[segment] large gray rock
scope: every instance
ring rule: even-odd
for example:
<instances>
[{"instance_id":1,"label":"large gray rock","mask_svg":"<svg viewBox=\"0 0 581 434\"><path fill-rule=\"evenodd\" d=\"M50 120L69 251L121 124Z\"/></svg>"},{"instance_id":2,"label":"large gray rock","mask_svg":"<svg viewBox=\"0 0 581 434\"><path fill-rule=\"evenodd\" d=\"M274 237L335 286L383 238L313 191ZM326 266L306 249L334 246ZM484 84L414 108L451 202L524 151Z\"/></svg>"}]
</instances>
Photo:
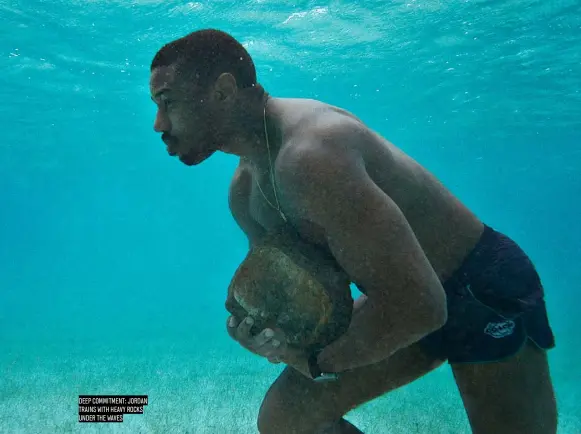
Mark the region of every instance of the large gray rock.
<instances>
[{"instance_id":1,"label":"large gray rock","mask_svg":"<svg viewBox=\"0 0 581 434\"><path fill-rule=\"evenodd\" d=\"M267 327L282 329L287 337L289 345L309 352L326 346L346 331L350 323L353 305L353 300L349 286L350 280L331 255L322 249L304 242L292 232L275 232L267 235L254 246L237 269L229 285L226 309L240 321L250 314L254 319L253 333L257 333Z\"/></svg>"}]
</instances>

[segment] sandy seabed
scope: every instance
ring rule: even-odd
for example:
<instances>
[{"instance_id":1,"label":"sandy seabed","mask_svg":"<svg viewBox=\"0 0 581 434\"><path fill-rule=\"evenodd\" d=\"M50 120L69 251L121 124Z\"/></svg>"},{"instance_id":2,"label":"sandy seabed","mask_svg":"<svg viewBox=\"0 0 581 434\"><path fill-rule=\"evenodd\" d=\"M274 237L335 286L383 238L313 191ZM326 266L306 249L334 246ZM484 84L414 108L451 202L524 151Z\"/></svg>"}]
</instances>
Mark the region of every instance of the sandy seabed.
<instances>
[{"instance_id":1,"label":"sandy seabed","mask_svg":"<svg viewBox=\"0 0 581 434\"><path fill-rule=\"evenodd\" d=\"M256 419L263 396L282 369L282 365L273 365L222 341L215 345L170 344L158 340L133 347L73 345L68 346L12 345L0 358L1 375L0 386L0 433L13 434L72 433L117 433L150 434L158 433L233 434L257 433ZM366 433L391 434L400 433L461 434L471 432L449 367L445 365L434 372L412 384L373 401L349 413L346 418ZM141 414L124 415L122 423L78 423L78 395L104 395L149 395L148 403ZM560 434L581 434L581 423L578 402L579 394L577 384L557 375L556 381L560 402Z\"/></svg>"}]
</instances>

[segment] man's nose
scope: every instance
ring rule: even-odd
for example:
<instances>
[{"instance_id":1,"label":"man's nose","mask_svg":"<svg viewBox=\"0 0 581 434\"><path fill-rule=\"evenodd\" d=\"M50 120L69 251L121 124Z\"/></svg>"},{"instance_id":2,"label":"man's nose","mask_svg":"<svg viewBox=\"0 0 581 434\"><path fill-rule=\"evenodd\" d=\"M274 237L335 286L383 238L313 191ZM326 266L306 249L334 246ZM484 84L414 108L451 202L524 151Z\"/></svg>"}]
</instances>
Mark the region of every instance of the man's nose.
<instances>
[{"instance_id":1,"label":"man's nose","mask_svg":"<svg viewBox=\"0 0 581 434\"><path fill-rule=\"evenodd\" d=\"M171 128L171 124L167 116L166 116L162 113L159 110L156 115L155 121L154 124L154 131L158 133L171 131L170 130Z\"/></svg>"}]
</instances>

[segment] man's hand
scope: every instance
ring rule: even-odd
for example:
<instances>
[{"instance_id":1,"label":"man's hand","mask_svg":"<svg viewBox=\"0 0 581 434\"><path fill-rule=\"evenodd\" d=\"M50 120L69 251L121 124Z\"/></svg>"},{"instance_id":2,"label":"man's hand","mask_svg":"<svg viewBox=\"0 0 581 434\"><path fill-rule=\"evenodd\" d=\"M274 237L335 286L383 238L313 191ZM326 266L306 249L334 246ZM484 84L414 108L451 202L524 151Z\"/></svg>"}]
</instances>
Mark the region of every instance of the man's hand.
<instances>
[{"instance_id":1,"label":"man's hand","mask_svg":"<svg viewBox=\"0 0 581 434\"><path fill-rule=\"evenodd\" d=\"M240 322L233 316L229 316L227 323L227 329L230 336L245 348L255 354L266 358L272 363L284 363L292 367L307 377L312 378L309 371L307 356L300 351L289 346L285 334L279 329L266 328L256 335L252 335L251 330L255 320L249 316Z\"/></svg>"},{"instance_id":2,"label":"man's hand","mask_svg":"<svg viewBox=\"0 0 581 434\"><path fill-rule=\"evenodd\" d=\"M254 323L253 317L249 316L240 322L233 316L229 316L227 324L227 329L230 336L246 349L258 355L266 358L272 363L280 363L283 359L287 348L286 339L282 331L266 328L256 335L251 335L251 329Z\"/></svg>"}]
</instances>

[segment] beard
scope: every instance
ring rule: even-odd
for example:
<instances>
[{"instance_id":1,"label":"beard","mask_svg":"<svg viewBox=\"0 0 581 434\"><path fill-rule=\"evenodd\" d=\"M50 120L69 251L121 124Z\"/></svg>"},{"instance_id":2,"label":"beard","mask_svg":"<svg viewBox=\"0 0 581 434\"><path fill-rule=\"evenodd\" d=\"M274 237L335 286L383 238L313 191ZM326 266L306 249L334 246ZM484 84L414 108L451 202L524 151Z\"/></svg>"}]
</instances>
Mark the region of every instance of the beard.
<instances>
[{"instance_id":1,"label":"beard","mask_svg":"<svg viewBox=\"0 0 581 434\"><path fill-rule=\"evenodd\" d=\"M205 124L208 128L204 134L200 136L191 138L190 143L195 144L193 147L186 147L183 152L178 155L181 162L189 166L199 165L206 160L217 150L216 139L215 135L212 130L210 123Z\"/></svg>"},{"instance_id":2,"label":"beard","mask_svg":"<svg viewBox=\"0 0 581 434\"><path fill-rule=\"evenodd\" d=\"M175 136L165 133L162 136L162 140L167 144L169 155L176 156L184 164L190 166L198 165L207 159L219 149L218 143L219 143L218 137L220 129L216 122L215 117L209 112L203 112L203 114L199 115L193 120L183 120L179 123L186 125L189 121L193 125L198 126L188 131L189 128L184 131L177 132Z\"/></svg>"},{"instance_id":3,"label":"beard","mask_svg":"<svg viewBox=\"0 0 581 434\"><path fill-rule=\"evenodd\" d=\"M210 149L200 152L195 152L191 151L178 157L180 161L184 164L189 166L193 166L198 165L209 158L215 151Z\"/></svg>"}]
</instances>

